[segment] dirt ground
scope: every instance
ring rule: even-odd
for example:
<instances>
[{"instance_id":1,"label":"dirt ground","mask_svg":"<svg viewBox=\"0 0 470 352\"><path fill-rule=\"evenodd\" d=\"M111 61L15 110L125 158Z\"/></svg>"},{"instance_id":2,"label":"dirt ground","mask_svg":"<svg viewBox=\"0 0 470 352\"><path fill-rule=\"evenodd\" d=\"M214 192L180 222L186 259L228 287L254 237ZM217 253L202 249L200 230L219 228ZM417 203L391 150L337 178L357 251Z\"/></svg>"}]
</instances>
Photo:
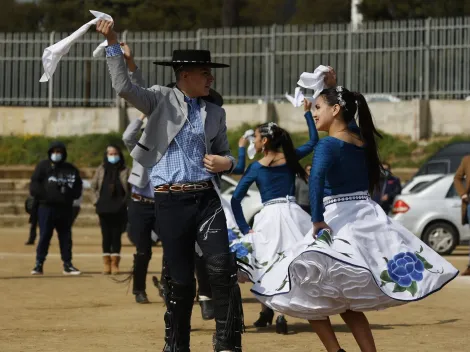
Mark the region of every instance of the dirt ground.
<instances>
[{"instance_id":1,"label":"dirt ground","mask_svg":"<svg viewBox=\"0 0 470 352\"><path fill-rule=\"evenodd\" d=\"M101 275L100 234L98 229L74 229L74 264L84 273L77 277L63 276L57 239L52 242L49 256L44 267L45 273L44 277L31 277L30 272L34 264L35 247L24 245L27 235L27 228L0 229L0 352L34 351L39 352L95 352L160 351L163 346L164 327L163 323L164 305L151 283L151 275L147 278L147 292L152 304L140 306L134 302L134 297L126 285L113 282L110 278ZM459 277L442 290L422 301L397 308L368 314L377 343L379 351L468 351L470 340L470 278ZM325 351L305 321L288 317L289 332L287 336L276 334L272 327L259 332L251 325L258 317L259 305L250 293L248 284L242 284L247 330L243 337L244 351ZM202 321L199 306L195 304L192 323L192 352L210 352L214 321ZM359 351L352 336L341 319L335 316L332 320L343 348L349 352ZM465 269L468 259L468 248L460 247L449 259L460 270ZM122 269L131 268L133 248L125 238L123 252ZM155 248L150 270L152 274L159 274L161 259L161 247Z\"/></svg>"}]
</instances>

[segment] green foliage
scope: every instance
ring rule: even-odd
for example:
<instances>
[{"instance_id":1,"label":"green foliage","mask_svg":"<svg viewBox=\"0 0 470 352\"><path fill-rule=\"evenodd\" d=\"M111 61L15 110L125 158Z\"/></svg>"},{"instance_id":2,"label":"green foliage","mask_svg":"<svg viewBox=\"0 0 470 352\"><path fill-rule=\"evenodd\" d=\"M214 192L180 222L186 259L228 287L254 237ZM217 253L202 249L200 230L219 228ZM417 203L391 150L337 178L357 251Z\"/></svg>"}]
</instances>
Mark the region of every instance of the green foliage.
<instances>
[{"instance_id":1,"label":"green foliage","mask_svg":"<svg viewBox=\"0 0 470 352\"><path fill-rule=\"evenodd\" d=\"M128 165L131 159L121 140L121 134L117 133L108 134L95 134L80 136L54 138L39 136L0 136L0 165L33 165L46 157L48 147L51 141L56 140L62 141L66 144L68 152L68 160L80 167L96 167L101 163L106 146L110 144L116 144L122 147ZM429 157L447 144L462 141L470 141L470 136L464 135L449 137L438 137L433 141L422 147L411 141L381 132L383 137L378 142L381 159L388 162L394 167L418 167ZM228 139L233 155L238 158L238 142L240 138L247 129L255 129L256 125L244 124L238 128L228 131ZM308 132L290 133L295 147L300 146L308 141ZM312 155L301 160L301 164L304 166L312 162ZM247 159L247 166L254 161Z\"/></svg>"}]
</instances>

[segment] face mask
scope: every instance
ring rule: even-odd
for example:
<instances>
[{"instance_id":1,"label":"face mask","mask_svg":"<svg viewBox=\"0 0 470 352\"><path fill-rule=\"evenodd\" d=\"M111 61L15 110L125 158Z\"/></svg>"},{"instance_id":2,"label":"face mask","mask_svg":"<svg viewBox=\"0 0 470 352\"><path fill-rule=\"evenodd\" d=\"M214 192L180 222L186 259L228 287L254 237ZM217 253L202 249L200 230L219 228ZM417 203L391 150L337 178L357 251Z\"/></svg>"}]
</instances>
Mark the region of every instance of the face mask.
<instances>
[{"instance_id":1,"label":"face mask","mask_svg":"<svg viewBox=\"0 0 470 352\"><path fill-rule=\"evenodd\" d=\"M60 162L62 159L62 154L60 153L52 153L51 156L51 161L56 162Z\"/></svg>"},{"instance_id":2,"label":"face mask","mask_svg":"<svg viewBox=\"0 0 470 352\"><path fill-rule=\"evenodd\" d=\"M115 164L120 161L120 157L117 155L108 155L107 158L108 162L112 164Z\"/></svg>"}]
</instances>

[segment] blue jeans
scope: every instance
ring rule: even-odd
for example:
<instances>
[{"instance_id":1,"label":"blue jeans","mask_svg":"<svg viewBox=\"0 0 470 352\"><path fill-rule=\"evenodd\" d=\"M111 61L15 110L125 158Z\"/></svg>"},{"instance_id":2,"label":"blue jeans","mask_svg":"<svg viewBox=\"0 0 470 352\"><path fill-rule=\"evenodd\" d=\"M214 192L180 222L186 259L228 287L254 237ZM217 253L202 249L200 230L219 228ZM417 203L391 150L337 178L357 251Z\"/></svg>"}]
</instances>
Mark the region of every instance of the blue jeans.
<instances>
[{"instance_id":1,"label":"blue jeans","mask_svg":"<svg viewBox=\"0 0 470 352\"><path fill-rule=\"evenodd\" d=\"M38 263L42 263L46 260L51 239L52 238L54 229L57 230L62 261L65 263L70 263L72 259L72 239L71 230L73 215L73 211L72 207L53 207L41 205L38 210L38 219L40 230L40 236L37 251L36 260Z\"/></svg>"}]
</instances>

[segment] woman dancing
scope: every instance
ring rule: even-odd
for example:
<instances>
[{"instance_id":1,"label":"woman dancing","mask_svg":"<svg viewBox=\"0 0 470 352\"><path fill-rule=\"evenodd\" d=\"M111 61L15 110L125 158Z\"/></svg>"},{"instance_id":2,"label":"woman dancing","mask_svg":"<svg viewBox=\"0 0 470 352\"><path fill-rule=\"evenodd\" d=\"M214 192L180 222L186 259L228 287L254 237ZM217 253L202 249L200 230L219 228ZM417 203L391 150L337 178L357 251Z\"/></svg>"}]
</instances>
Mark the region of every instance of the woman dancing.
<instances>
[{"instance_id":1,"label":"woman dancing","mask_svg":"<svg viewBox=\"0 0 470 352\"><path fill-rule=\"evenodd\" d=\"M342 351L328 317L339 313L352 332L362 352L375 352L376 348L368 321L363 312L391 307L422 299L440 289L454 278L459 271L401 225L386 216L381 207L370 199L370 194L378 185L381 169L375 138L380 136L375 127L364 96L339 87L324 89L316 100L314 118L318 130L328 132L329 136L321 140L316 147L309 181L313 228L308 236L284 252L280 252L272 265L254 285L252 291L260 301L275 310L291 316L308 319L328 352ZM353 123L357 112L359 129Z\"/></svg>"},{"instance_id":2,"label":"woman dancing","mask_svg":"<svg viewBox=\"0 0 470 352\"><path fill-rule=\"evenodd\" d=\"M236 252L240 267L246 274L248 279L253 283L259 280L272 263L276 260L278 254L303 239L311 227L310 216L295 203L295 180L297 175L306 182L307 174L298 161L311 153L319 138L314 124L313 117L310 111L311 103L305 102L305 117L308 125L310 141L295 150L289 133L272 122L263 124L256 128L254 143L257 152L262 152L264 157L249 166L233 194L231 202L233 212L239 229L245 235L240 239L232 239L231 248ZM252 230L243 215L241 203L246 194L248 189L254 181L260 191L264 207L255 218ZM263 307L259 320L253 324L257 327L265 327L272 322L274 314L273 310ZM277 318L276 325L276 333L287 333L287 322L282 315Z\"/></svg>"}]
</instances>

